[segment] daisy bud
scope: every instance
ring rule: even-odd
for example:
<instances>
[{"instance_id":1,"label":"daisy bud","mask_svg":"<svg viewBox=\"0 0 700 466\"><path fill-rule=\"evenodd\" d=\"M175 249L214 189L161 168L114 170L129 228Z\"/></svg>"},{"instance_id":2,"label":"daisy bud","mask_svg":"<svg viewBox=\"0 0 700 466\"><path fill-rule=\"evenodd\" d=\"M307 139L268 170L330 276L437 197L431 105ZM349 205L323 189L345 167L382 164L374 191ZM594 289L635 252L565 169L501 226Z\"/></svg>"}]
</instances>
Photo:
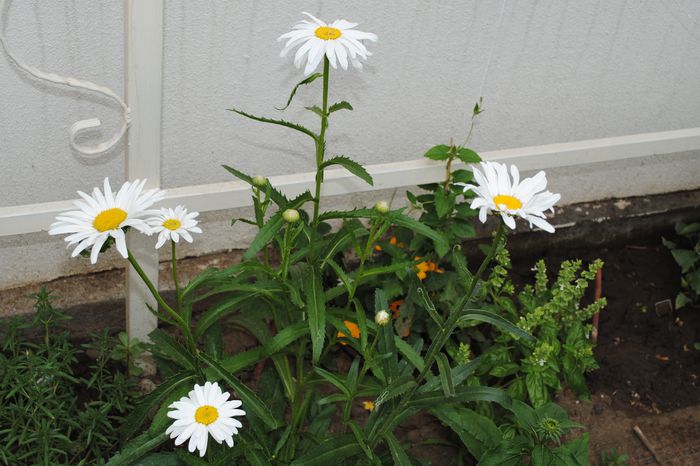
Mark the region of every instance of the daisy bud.
<instances>
[{"instance_id":1,"label":"daisy bud","mask_svg":"<svg viewBox=\"0 0 700 466\"><path fill-rule=\"evenodd\" d=\"M257 187L260 188L264 187L267 183L267 179L264 177L260 175L255 175L252 179L252 184Z\"/></svg>"},{"instance_id":2,"label":"daisy bud","mask_svg":"<svg viewBox=\"0 0 700 466\"><path fill-rule=\"evenodd\" d=\"M384 214L388 213L390 208L388 203L385 201L378 201L374 206L375 210L380 214Z\"/></svg>"},{"instance_id":3,"label":"daisy bud","mask_svg":"<svg viewBox=\"0 0 700 466\"><path fill-rule=\"evenodd\" d=\"M299 221L300 217L300 215L298 211L294 209L288 209L283 212L283 218L285 222L290 223L295 223Z\"/></svg>"},{"instance_id":4,"label":"daisy bud","mask_svg":"<svg viewBox=\"0 0 700 466\"><path fill-rule=\"evenodd\" d=\"M380 326L384 326L388 324L389 323L391 319L390 315L387 311L383 310L379 310L375 315L375 323Z\"/></svg>"}]
</instances>

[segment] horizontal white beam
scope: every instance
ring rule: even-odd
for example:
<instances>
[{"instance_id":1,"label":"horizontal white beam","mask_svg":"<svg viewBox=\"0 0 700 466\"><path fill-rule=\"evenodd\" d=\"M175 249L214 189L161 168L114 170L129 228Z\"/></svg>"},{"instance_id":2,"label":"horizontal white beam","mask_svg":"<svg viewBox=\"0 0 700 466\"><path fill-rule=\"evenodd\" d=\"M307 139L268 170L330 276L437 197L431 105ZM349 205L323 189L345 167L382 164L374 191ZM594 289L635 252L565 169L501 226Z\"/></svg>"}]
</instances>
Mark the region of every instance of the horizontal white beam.
<instances>
[{"instance_id":1,"label":"horizontal white beam","mask_svg":"<svg viewBox=\"0 0 700 466\"><path fill-rule=\"evenodd\" d=\"M700 150L700 127L679 130L641 134L484 152L479 155L486 160L515 164L523 171L610 161L661 154L669 154ZM330 196L418 185L441 179L444 174L444 164L426 159L411 161L371 165L367 167L374 179L374 186L370 186L341 168L326 171L323 195ZM164 205L185 204L189 209L201 212L243 207L251 204L250 187L243 182L234 181L169 189ZM72 200L0 208L0 236L46 231L58 213L72 208ZM313 187L314 173L300 173L269 177L273 185L289 196L295 196Z\"/></svg>"}]
</instances>

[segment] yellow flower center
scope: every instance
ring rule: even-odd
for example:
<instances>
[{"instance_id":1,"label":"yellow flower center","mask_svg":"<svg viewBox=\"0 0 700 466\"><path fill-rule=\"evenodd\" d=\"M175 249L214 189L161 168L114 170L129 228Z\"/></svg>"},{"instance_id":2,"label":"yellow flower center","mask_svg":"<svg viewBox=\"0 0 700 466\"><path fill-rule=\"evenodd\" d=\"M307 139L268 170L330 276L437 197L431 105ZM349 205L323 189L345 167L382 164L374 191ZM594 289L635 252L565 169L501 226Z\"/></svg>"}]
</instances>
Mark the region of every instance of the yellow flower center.
<instances>
[{"instance_id":1,"label":"yellow flower center","mask_svg":"<svg viewBox=\"0 0 700 466\"><path fill-rule=\"evenodd\" d=\"M493 198L494 203L498 206L504 205L508 210L516 210L522 207L522 202L516 198L512 196L506 195L498 195Z\"/></svg>"},{"instance_id":2,"label":"yellow flower center","mask_svg":"<svg viewBox=\"0 0 700 466\"><path fill-rule=\"evenodd\" d=\"M162 226L172 231L174 231L180 228L182 224L179 220L175 219L168 219L163 222Z\"/></svg>"},{"instance_id":3,"label":"yellow flower center","mask_svg":"<svg viewBox=\"0 0 700 466\"><path fill-rule=\"evenodd\" d=\"M335 40L341 37L342 33L340 29L329 27L323 26L316 29L315 32L316 37L323 40Z\"/></svg>"},{"instance_id":4,"label":"yellow flower center","mask_svg":"<svg viewBox=\"0 0 700 466\"><path fill-rule=\"evenodd\" d=\"M94 228L100 232L116 229L128 216L126 212L119 208L112 208L102 212L96 216L93 222Z\"/></svg>"},{"instance_id":5,"label":"yellow flower center","mask_svg":"<svg viewBox=\"0 0 700 466\"><path fill-rule=\"evenodd\" d=\"M202 405L196 410L195 415L195 421L201 424L208 425L214 422L218 419L219 415L218 411L215 407L208 405Z\"/></svg>"}]
</instances>

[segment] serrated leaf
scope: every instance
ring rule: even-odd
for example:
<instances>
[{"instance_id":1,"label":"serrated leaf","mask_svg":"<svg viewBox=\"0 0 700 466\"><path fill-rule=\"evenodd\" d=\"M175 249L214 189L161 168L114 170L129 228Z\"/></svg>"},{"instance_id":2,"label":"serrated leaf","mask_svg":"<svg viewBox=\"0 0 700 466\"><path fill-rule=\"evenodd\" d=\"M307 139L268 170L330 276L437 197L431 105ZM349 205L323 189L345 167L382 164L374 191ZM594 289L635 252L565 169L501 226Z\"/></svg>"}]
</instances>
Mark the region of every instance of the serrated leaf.
<instances>
[{"instance_id":1,"label":"serrated leaf","mask_svg":"<svg viewBox=\"0 0 700 466\"><path fill-rule=\"evenodd\" d=\"M437 161L447 160L450 156L450 147L446 145L437 145L428 150L423 156L432 160L439 160Z\"/></svg>"},{"instance_id":2,"label":"serrated leaf","mask_svg":"<svg viewBox=\"0 0 700 466\"><path fill-rule=\"evenodd\" d=\"M349 102L345 101L341 101L330 106L328 110L328 114L330 114L343 109L350 110L350 111L354 110L352 106Z\"/></svg>"},{"instance_id":3,"label":"serrated leaf","mask_svg":"<svg viewBox=\"0 0 700 466\"><path fill-rule=\"evenodd\" d=\"M240 110L234 108L228 109L228 110L253 120L265 123L282 126L290 128L307 135L315 141L319 140L315 133L301 125L293 123L283 120L279 120L256 116Z\"/></svg>"},{"instance_id":4,"label":"serrated leaf","mask_svg":"<svg viewBox=\"0 0 700 466\"><path fill-rule=\"evenodd\" d=\"M350 389L344 380L343 380L334 374L319 367L313 367L314 371L325 380L340 390L348 398L352 397Z\"/></svg>"},{"instance_id":5,"label":"serrated leaf","mask_svg":"<svg viewBox=\"0 0 700 466\"><path fill-rule=\"evenodd\" d=\"M296 93L301 86L310 84L318 78L323 77L323 73L313 73L295 85L291 92L289 97L285 106L281 108L275 108L278 110L282 111L288 108L292 101Z\"/></svg>"},{"instance_id":6,"label":"serrated leaf","mask_svg":"<svg viewBox=\"0 0 700 466\"><path fill-rule=\"evenodd\" d=\"M227 171L236 177L252 186L253 184L252 177L234 168L227 165L222 165ZM287 198L278 190L270 187L269 195L272 200L279 206L285 205L289 202ZM270 186L269 182L267 186Z\"/></svg>"},{"instance_id":7,"label":"serrated leaf","mask_svg":"<svg viewBox=\"0 0 700 466\"><path fill-rule=\"evenodd\" d=\"M323 162L320 168L324 169L333 165L340 165L351 173L364 181L370 185L373 185L373 180L371 176L361 164L345 156L336 156Z\"/></svg>"}]
</instances>

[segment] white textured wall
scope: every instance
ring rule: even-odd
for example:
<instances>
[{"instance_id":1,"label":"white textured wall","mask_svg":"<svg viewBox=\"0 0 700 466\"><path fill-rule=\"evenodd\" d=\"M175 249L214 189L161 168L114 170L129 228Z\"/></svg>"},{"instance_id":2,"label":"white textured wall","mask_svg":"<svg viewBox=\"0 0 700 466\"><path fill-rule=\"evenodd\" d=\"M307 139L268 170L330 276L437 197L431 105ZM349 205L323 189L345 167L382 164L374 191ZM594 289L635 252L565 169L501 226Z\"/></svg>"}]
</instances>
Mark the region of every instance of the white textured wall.
<instances>
[{"instance_id":1,"label":"white textured wall","mask_svg":"<svg viewBox=\"0 0 700 466\"><path fill-rule=\"evenodd\" d=\"M499 32L500 0L446 1L332 1L166 0L165 36L162 183L166 188L231 179L219 166L225 162L245 171L269 175L312 170L312 149L305 138L287 130L251 122L226 111L232 104L261 115L282 116L274 107L281 105L302 74L278 56L281 46L275 39L294 24L304 9L326 19L345 18L361 23L358 28L378 33L379 43L369 45L374 54L365 72L335 72L331 87L331 100L349 100L357 110L335 114L330 131L329 152L346 154L367 163L418 159L429 145L464 136L471 107L482 89L487 111L482 116L473 141L479 151L700 126L700 26L700 2L689 0L507 0ZM123 177L123 146L95 160L70 152L66 129L77 120L98 115L107 125L102 139L108 138L120 122L116 108L93 96L38 83L14 68L0 52L0 205L13 205L72 198L75 191L97 185L105 174L120 181ZM43 69L89 79L123 93L123 2L119 0L13 0L7 40L18 55ZM551 171L552 188L563 192L565 202L699 187L700 157L694 152L669 159L663 156ZM0 287L80 272L85 264L70 259L58 240L39 234L0 238ZM242 246L250 233L227 227L227 213L209 214L208 233L192 252ZM319 85L302 88L294 105L282 115L316 125L316 116L300 108L319 103ZM368 196L354 196L336 203L363 203ZM105 256L100 269L122 263ZM484 69L492 52L491 64L484 80Z\"/></svg>"}]
</instances>

